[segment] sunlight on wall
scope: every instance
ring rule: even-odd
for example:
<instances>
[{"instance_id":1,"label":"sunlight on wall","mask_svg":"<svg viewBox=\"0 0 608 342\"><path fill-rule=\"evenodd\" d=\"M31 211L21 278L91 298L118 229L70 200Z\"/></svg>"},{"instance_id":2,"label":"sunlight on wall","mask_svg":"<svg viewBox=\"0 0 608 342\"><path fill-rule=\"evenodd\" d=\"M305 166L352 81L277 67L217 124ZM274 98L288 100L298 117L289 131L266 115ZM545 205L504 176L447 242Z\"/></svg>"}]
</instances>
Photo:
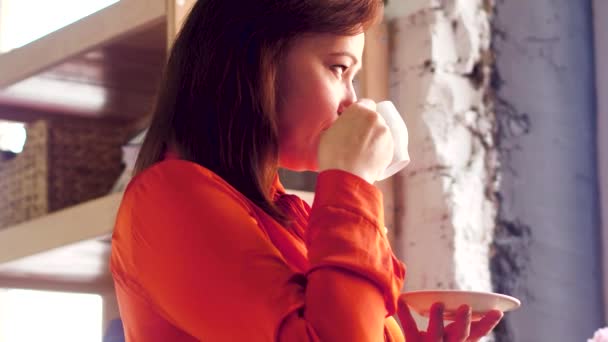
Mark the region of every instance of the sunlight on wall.
<instances>
[{"instance_id":1,"label":"sunlight on wall","mask_svg":"<svg viewBox=\"0 0 608 342\"><path fill-rule=\"evenodd\" d=\"M11 290L0 290L0 342L56 341L61 342L102 342L102 299L98 295L10 289Z\"/></svg>"},{"instance_id":2,"label":"sunlight on wall","mask_svg":"<svg viewBox=\"0 0 608 342\"><path fill-rule=\"evenodd\" d=\"M0 0L2 3L0 22L0 52L5 52L12 49L17 48L63 27L93 13L120 1L118 0L55 0L51 1L31 0Z\"/></svg>"}]
</instances>

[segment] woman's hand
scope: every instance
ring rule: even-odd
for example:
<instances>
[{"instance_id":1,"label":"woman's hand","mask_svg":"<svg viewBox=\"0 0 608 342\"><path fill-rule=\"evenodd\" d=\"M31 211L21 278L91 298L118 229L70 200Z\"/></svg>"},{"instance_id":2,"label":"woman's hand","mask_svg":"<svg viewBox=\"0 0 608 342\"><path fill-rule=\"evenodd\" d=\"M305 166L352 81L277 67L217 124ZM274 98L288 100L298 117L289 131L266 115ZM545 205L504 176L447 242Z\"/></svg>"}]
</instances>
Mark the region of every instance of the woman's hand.
<instances>
[{"instance_id":1,"label":"woman's hand","mask_svg":"<svg viewBox=\"0 0 608 342\"><path fill-rule=\"evenodd\" d=\"M321 136L318 153L318 163L319 171L331 169L340 169L354 174L364 179L370 183L374 183L390 163L393 155L393 142L389 129L384 120L376 111L376 104L370 100L361 100L348 107L332 125Z\"/></svg>"},{"instance_id":2,"label":"woman's hand","mask_svg":"<svg viewBox=\"0 0 608 342\"><path fill-rule=\"evenodd\" d=\"M403 297L400 297L398 304L398 315L403 327L405 337L407 342L465 342L477 341L491 332L504 315L501 311L494 310L489 312L478 321L471 322L471 308L467 305L463 305L457 309L455 321L444 327L443 320L443 304L439 303L434 303L430 310L430 317L427 331L419 331L415 321Z\"/></svg>"}]
</instances>

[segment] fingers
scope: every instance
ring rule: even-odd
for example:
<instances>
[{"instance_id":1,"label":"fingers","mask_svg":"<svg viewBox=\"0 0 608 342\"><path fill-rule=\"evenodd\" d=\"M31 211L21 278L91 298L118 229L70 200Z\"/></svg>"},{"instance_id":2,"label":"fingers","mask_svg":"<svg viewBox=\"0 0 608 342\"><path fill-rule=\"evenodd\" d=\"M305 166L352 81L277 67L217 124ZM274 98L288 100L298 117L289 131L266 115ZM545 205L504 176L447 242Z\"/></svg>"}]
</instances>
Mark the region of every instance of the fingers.
<instances>
[{"instance_id":1,"label":"fingers","mask_svg":"<svg viewBox=\"0 0 608 342\"><path fill-rule=\"evenodd\" d=\"M361 102L348 107L341 114L323 133L320 137L317 153L317 171L321 172L330 169L337 169L352 173L372 184L376 181L388 166L393 158L394 144L390 131L381 115L366 106L372 106L375 110L375 102L362 100Z\"/></svg>"},{"instance_id":2,"label":"fingers","mask_svg":"<svg viewBox=\"0 0 608 342\"><path fill-rule=\"evenodd\" d=\"M444 342L462 342L466 341L470 342L477 341L491 332L503 317L503 312L496 310L491 311L486 314L478 322L472 322L472 312L471 307L467 305L463 305L458 308L453 322L444 328L443 321L444 305L441 303L434 303L430 309L428 330L425 332L420 332L417 327L416 323L404 298L400 297L398 303L398 315L402 324L406 341Z\"/></svg>"},{"instance_id":3,"label":"fingers","mask_svg":"<svg viewBox=\"0 0 608 342\"><path fill-rule=\"evenodd\" d=\"M470 341L477 341L491 332L501 320L504 314L501 311L495 310L489 312L483 317L478 321L471 324L470 335L469 337Z\"/></svg>"},{"instance_id":4,"label":"fingers","mask_svg":"<svg viewBox=\"0 0 608 342\"><path fill-rule=\"evenodd\" d=\"M427 327L426 341L443 341L444 329L443 323L443 319L444 305L441 303L434 303L431 307L430 311L428 329Z\"/></svg>"},{"instance_id":5,"label":"fingers","mask_svg":"<svg viewBox=\"0 0 608 342\"><path fill-rule=\"evenodd\" d=\"M457 309L454 322L448 325L445 329L445 336L447 342L461 342L466 341L470 334L471 325L472 313L471 307L467 305L462 305Z\"/></svg>"},{"instance_id":6,"label":"fingers","mask_svg":"<svg viewBox=\"0 0 608 342\"><path fill-rule=\"evenodd\" d=\"M398 309L397 311L399 319L401 322L406 340L407 341L418 341L419 337L419 332L415 321L405 300L401 296L398 301Z\"/></svg>"}]
</instances>

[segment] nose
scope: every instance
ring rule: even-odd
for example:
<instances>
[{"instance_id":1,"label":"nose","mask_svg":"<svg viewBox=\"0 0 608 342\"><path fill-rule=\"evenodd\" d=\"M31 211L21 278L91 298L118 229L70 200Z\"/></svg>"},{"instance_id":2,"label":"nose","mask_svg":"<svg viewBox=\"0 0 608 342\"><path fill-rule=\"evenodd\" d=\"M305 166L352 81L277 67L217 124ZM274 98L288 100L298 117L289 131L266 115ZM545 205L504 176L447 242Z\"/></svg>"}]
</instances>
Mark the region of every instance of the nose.
<instances>
[{"instance_id":1,"label":"nose","mask_svg":"<svg viewBox=\"0 0 608 342\"><path fill-rule=\"evenodd\" d=\"M340 103L339 109L338 110L338 114L340 114L347 108L354 103L357 102L357 96L356 91L353 84L351 83L350 82L348 87L346 87L344 95Z\"/></svg>"}]
</instances>

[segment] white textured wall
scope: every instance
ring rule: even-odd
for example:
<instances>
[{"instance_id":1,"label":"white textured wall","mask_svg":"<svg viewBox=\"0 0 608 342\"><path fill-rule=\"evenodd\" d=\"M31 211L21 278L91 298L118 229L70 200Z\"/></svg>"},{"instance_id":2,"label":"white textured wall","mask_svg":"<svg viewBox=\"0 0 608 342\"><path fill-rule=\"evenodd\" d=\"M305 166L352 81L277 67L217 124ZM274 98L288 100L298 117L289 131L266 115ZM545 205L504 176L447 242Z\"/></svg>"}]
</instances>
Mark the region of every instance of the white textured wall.
<instances>
[{"instance_id":1,"label":"white textured wall","mask_svg":"<svg viewBox=\"0 0 608 342\"><path fill-rule=\"evenodd\" d=\"M605 322L608 324L608 66L605 61L608 59L608 19L608 1L604 0L593 0L593 16L595 36L595 59L597 94L597 136L600 186L601 200L601 204L603 264L602 271L603 271L604 309Z\"/></svg>"},{"instance_id":2,"label":"white textured wall","mask_svg":"<svg viewBox=\"0 0 608 342\"><path fill-rule=\"evenodd\" d=\"M387 4L384 11L386 20L391 20L397 18L402 18L416 12L429 6L429 0L388 0Z\"/></svg>"},{"instance_id":3,"label":"white textured wall","mask_svg":"<svg viewBox=\"0 0 608 342\"><path fill-rule=\"evenodd\" d=\"M489 14L482 0L419 1L409 6L418 9L412 13L406 8L402 9L405 16L393 15L392 37L393 43L391 95L402 113L410 131L410 151L412 162L399 176L403 185L395 194L402 210L396 214L400 229L396 250L408 267L406 290L439 288L481 290L491 290L489 260L496 209L495 202L485 195L493 192L496 164L492 138L493 119L484 102L488 91L485 74L490 40Z\"/></svg>"}]
</instances>

